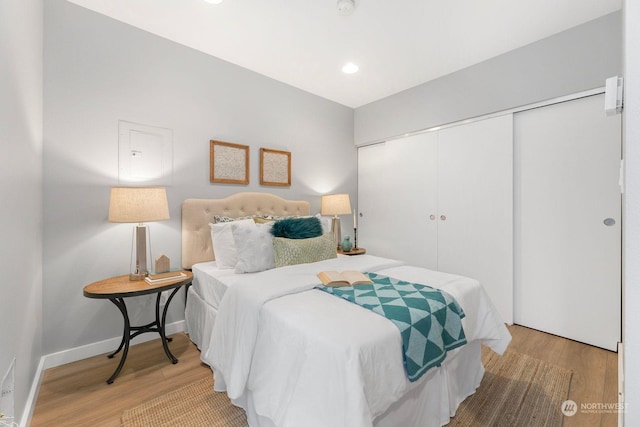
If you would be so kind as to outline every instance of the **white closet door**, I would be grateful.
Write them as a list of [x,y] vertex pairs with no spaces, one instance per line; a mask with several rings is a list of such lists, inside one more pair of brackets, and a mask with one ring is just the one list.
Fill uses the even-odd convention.
[[611,350],[615,350],[620,337],[621,293],[621,198],[618,183],[621,152],[621,129],[620,116],[607,117],[604,112],[603,94],[519,113],[514,116],[516,180],[516,260],[515,321],[519,324]]
[[437,135],[433,133],[425,133],[380,144],[359,148],[358,196],[359,210],[362,214],[358,224],[358,237],[359,245],[367,249],[367,253],[403,260],[409,264],[437,270],[437,221],[430,219],[430,215],[436,216],[437,174]]
[[475,278],[481,282],[505,322],[513,323],[513,120],[511,114],[445,129],[439,132],[438,154],[439,158],[438,270]]
[[358,220],[358,246],[363,247],[371,254],[382,256],[389,256],[388,239],[392,237],[389,228],[384,225],[390,220],[383,201],[391,191],[387,178],[387,174],[381,171],[386,171],[389,166],[386,155],[387,151],[386,143],[358,148],[358,211],[361,216]]

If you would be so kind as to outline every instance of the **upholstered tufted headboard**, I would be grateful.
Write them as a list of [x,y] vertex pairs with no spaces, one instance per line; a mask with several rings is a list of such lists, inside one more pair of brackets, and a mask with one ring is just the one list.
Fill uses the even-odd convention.
[[196,263],[214,260],[209,223],[213,221],[213,215],[222,215],[232,217],[238,217],[252,215],[268,215],[287,216],[310,215],[310,203],[306,201],[292,201],[267,193],[244,192],[235,194],[223,199],[186,199],[182,205],[182,268],[190,268]]

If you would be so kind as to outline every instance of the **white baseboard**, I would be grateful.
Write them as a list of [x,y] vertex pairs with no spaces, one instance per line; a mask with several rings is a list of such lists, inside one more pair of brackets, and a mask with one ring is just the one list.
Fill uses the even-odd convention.
[[[44,369],[60,366],[69,363],[106,353],[114,351],[120,344],[122,338],[121,336],[94,343],[85,345],[78,347],[61,351],[44,356]],[[166,335],[170,335],[176,333],[185,331],[185,320],[172,323],[165,326]],[[158,334],[149,334],[145,333],[131,340],[131,345],[134,345],[160,338]]]
[[44,372],[44,356],[40,358],[40,359],[27,399],[23,413],[21,418],[20,427],[26,427],[30,424],[33,413],[37,399],[41,382]]
[[[27,427],[30,423],[36,403],[41,381],[45,370],[51,368],[102,354],[108,353],[114,351],[120,344],[122,338],[121,336],[94,343],[81,346],[42,356],[35,374],[26,404],[21,418],[20,427]],[[186,324],[184,320],[165,325],[166,336],[186,331]],[[131,340],[131,345],[134,345],[160,338],[158,334],[142,334]]]

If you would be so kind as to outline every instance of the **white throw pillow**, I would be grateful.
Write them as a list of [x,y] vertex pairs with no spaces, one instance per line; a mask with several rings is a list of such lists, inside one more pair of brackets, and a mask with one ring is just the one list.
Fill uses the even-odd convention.
[[272,243],[273,237],[271,233],[272,222],[264,224],[258,224],[254,227],[243,227],[232,225],[231,227],[237,251],[237,262],[235,268],[235,273],[246,273],[257,272],[275,268],[275,262]]
[[332,222],[332,217],[330,216],[323,216],[319,213],[318,213],[314,216],[320,220],[323,230],[323,234],[325,234],[331,232]]
[[217,267],[221,269],[228,269],[235,268],[237,261],[237,252],[235,242],[232,231],[231,224],[241,228],[251,228],[256,226],[255,222],[251,219],[238,220],[238,221],[218,223],[214,224],[210,222],[212,244]]

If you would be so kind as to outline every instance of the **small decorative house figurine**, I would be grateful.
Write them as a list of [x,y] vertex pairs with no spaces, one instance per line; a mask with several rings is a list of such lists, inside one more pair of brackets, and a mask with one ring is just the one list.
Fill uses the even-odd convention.
[[169,272],[170,270],[170,260],[166,255],[162,254],[155,259],[155,274],[160,273]]

